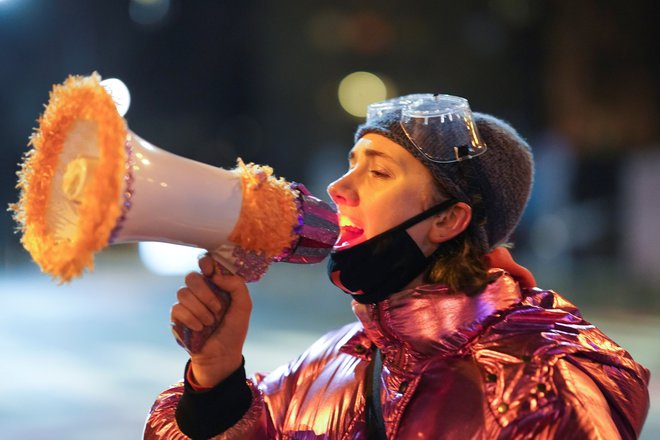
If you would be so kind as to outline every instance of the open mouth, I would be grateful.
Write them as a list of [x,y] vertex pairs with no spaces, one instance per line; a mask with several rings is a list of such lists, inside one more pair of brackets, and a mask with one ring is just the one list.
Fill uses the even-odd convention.
[[364,241],[364,231],[361,227],[357,226],[348,218],[340,215],[339,219],[340,233],[338,238],[333,248],[334,251],[345,249]]

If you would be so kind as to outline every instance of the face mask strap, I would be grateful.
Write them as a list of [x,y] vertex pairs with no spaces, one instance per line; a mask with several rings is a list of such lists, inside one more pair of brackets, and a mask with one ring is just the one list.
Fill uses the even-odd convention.
[[405,221],[399,225],[392,229],[393,230],[407,229],[424,220],[434,215],[444,211],[458,202],[458,200],[452,198],[444,201],[441,203],[432,207],[425,211]]

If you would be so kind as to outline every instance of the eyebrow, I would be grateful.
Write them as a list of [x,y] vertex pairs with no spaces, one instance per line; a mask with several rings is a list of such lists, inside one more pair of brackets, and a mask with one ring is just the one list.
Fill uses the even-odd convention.
[[[368,157],[381,157],[394,163],[400,166],[399,162],[391,156],[381,151],[369,148],[364,148],[364,155]],[[355,158],[355,151],[351,150],[348,155],[349,162]]]

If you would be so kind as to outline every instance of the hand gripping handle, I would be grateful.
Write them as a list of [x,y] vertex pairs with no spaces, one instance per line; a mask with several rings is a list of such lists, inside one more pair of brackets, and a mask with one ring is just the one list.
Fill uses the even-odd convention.
[[[291,188],[299,193],[296,202],[299,214],[298,222],[293,228],[296,238],[289,248],[283,250],[281,254],[271,259],[266,258],[257,252],[246,250],[238,246],[222,246],[209,252],[216,262],[216,269],[223,269],[242,277],[247,282],[257,281],[263,276],[272,262],[284,262],[300,264],[312,264],[320,262],[330,253],[339,233],[339,229],[335,207],[313,196],[304,185],[297,183],[292,183]],[[229,294],[219,289],[208,277],[206,282],[222,303],[221,316],[211,325],[205,327],[202,331],[196,332],[176,322],[171,326],[178,343],[190,353],[196,353],[200,351],[206,341],[220,325],[231,302]]]
[[231,303],[230,295],[226,292],[219,289],[212,281],[210,277],[204,277],[205,281],[208,286],[220,301],[222,305],[219,317],[215,320],[213,324],[206,326],[200,331],[194,331],[178,322],[173,322],[172,327],[172,331],[176,339],[178,344],[192,354],[200,351],[208,339],[216,330],[222,322],[227,311]]

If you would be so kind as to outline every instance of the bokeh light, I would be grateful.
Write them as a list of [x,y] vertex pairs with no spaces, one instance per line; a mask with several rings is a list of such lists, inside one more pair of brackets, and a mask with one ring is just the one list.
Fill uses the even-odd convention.
[[16,13],[21,9],[27,9],[28,4],[27,6],[25,0],[0,0],[0,19],[5,18],[9,19],[8,24],[12,24],[11,19],[16,19]]
[[131,0],[129,7],[129,17],[135,22],[141,25],[149,26],[158,24],[165,19],[170,9],[170,0]]
[[130,93],[127,86],[120,80],[116,78],[109,78],[104,80],[100,83],[112,98],[117,108],[118,113],[122,116],[126,114],[130,106],[131,100]]
[[344,28],[344,38],[348,46],[353,50],[358,53],[366,55],[386,52],[393,44],[395,37],[395,32],[391,22],[385,18],[382,14],[374,11],[360,11],[347,18]]
[[340,82],[338,90],[338,97],[341,107],[350,114],[357,117],[362,117],[366,116],[367,106],[372,103],[386,99],[388,94],[387,86],[383,80],[373,73],[358,71],[348,75]]
[[139,257],[141,261],[148,270],[159,275],[183,275],[189,272],[198,270],[198,256],[204,252],[204,250],[197,248],[173,244],[154,242],[140,242],[138,248]]

